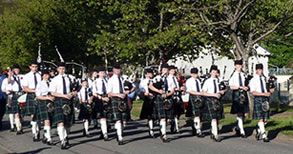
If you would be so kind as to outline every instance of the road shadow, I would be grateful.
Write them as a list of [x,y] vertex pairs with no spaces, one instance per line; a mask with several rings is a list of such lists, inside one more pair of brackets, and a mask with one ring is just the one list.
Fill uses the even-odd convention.
[[45,147],[43,148],[38,149],[30,151],[29,151],[18,153],[12,153],[15,154],[32,154],[39,153],[45,150],[50,149],[52,148],[50,147]]

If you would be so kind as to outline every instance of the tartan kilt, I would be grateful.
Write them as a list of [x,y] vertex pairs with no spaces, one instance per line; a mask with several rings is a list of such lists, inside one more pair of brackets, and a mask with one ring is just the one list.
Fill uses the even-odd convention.
[[270,117],[270,111],[266,112],[265,113],[262,109],[262,102],[267,101],[269,101],[269,98],[266,97],[256,96],[254,98],[254,104],[253,119],[256,120],[265,119],[269,119]]
[[[168,110],[165,110],[164,107],[164,101],[161,95],[156,95],[155,97],[153,109],[153,119],[155,120],[168,119],[172,119],[174,118],[174,114],[172,109]],[[173,105],[173,101],[171,99],[171,101]]]
[[10,109],[10,113],[14,114],[19,113],[21,113],[20,107],[17,100],[21,95],[15,94],[13,94],[12,99],[12,104]]
[[210,97],[206,97],[204,107],[203,106],[202,120],[210,120],[215,119],[220,120],[224,118],[224,110],[222,102],[221,104],[221,109],[216,111],[216,110],[213,109],[213,104],[216,99],[217,98]]
[[[55,126],[60,123],[64,123],[64,125],[72,125],[74,116],[73,117],[74,113],[73,105],[69,100],[62,98],[55,98],[54,105],[54,110],[53,121],[53,125]],[[70,114],[66,116],[63,114],[63,110],[62,108],[64,104],[69,104],[71,108],[71,114]]]
[[173,105],[174,115],[178,116],[178,117],[182,115],[183,113],[184,115],[184,105],[183,101],[180,96],[182,95],[179,96],[179,102],[177,99],[173,99]]
[[94,99],[94,110],[92,116],[93,119],[107,118],[107,114],[104,110],[103,105],[103,101],[101,99],[95,98]]
[[152,100],[150,97],[144,96],[144,101],[141,111],[140,115],[140,119],[152,119],[154,102],[154,97]]
[[7,95],[6,102],[6,114],[13,114],[11,107],[8,107],[7,105],[9,102],[9,98],[12,102],[12,99],[13,95]]
[[[201,108],[197,108],[194,102],[196,101],[194,100],[198,97],[202,97],[201,96],[191,95],[190,93],[189,100],[189,101],[191,108],[192,111],[191,111],[193,119],[195,117],[201,117],[203,113],[202,109],[203,110],[205,104],[203,102],[203,106]],[[204,102],[203,98],[202,99]]]
[[[111,99],[112,115],[112,119],[111,117],[112,122],[115,122],[119,120],[123,121],[127,121],[128,119],[128,110],[130,109],[128,109],[124,112],[120,112],[118,109],[118,106],[120,102],[123,102],[128,101],[126,99],[124,100],[120,98],[114,97],[112,98]],[[127,107],[128,108],[128,104]]]
[[78,118],[79,120],[88,119],[88,120],[91,119],[91,115],[88,111],[86,107],[85,108],[84,103],[81,103],[80,106],[80,110]]
[[36,114],[36,111],[37,107],[35,101],[36,103],[36,97],[35,93],[29,93],[27,94],[26,105],[24,106],[24,110],[23,114],[27,116],[29,116],[33,114]]
[[244,94],[246,97],[246,102],[243,104],[238,103],[240,102],[240,91],[238,90],[233,90],[232,95],[232,105],[230,113],[233,114],[242,114],[249,113],[249,105],[247,95],[247,93],[244,93]]
[[47,100],[37,100],[38,104],[37,102],[37,118],[38,122],[42,122],[43,121],[48,120],[52,121],[53,117],[53,113],[48,113],[47,108],[47,104],[50,102]]

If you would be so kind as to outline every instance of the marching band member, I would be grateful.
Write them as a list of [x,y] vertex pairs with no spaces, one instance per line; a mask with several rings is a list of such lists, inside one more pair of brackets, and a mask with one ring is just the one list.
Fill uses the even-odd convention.
[[269,98],[274,91],[274,88],[273,88],[266,86],[267,84],[267,80],[265,76],[263,74],[263,65],[261,64],[256,64],[256,74],[251,80],[249,84],[250,90],[251,91],[253,96],[254,96],[254,105],[253,118],[254,120],[258,120],[258,125],[256,138],[259,140],[263,140],[265,142],[269,142],[269,139],[266,133],[265,128],[265,124],[270,117],[269,116],[270,111],[268,107],[267,107],[269,100]]
[[37,123],[37,117],[35,116],[37,111],[36,108],[36,99],[35,90],[37,86],[38,82],[39,84],[41,80],[41,77],[39,73],[37,72],[38,70],[38,65],[36,61],[33,61],[30,66],[30,72],[26,74],[25,74],[23,82],[24,93],[25,91],[27,94],[26,104],[24,108],[24,115],[31,116],[31,123],[32,127],[33,141],[40,141],[39,126]]
[[193,122],[192,131],[193,129],[193,135],[197,135],[196,136],[201,138],[204,137],[204,136],[201,131],[201,127],[200,129],[201,123],[200,118],[202,115],[202,111],[204,104],[202,97],[203,94],[201,88],[201,83],[198,77],[198,69],[196,68],[192,68],[190,74],[191,72],[191,76],[186,82],[186,91],[190,94],[189,98],[189,102],[191,106],[192,110]]
[[53,103],[55,98],[50,95],[49,90],[50,83],[49,82],[49,73],[47,70],[43,70],[42,73],[42,81],[37,85],[36,90],[36,96],[38,104],[37,107],[38,111],[37,114],[38,118],[38,122],[44,122],[44,131],[43,140],[42,140],[44,144],[53,145],[53,143],[51,137],[51,124],[53,117]]

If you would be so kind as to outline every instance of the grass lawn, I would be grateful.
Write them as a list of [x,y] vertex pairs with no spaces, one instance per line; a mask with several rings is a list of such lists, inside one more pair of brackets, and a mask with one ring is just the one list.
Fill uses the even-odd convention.
[[[291,136],[293,137],[293,115],[289,115],[291,116],[277,117],[271,116],[271,119],[269,119],[267,124],[266,126],[266,130],[273,134],[273,136],[278,134],[279,133],[280,133]],[[139,117],[143,101],[134,101],[133,104],[133,108],[132,112],[131,112],[133,116],[138,117]],[[220,121],[221,125],[226,126],[235,126],[236,124],[236,118],[231,116],[226,116],[226,118]],[[245,123],[243,127],[248,128],[252,129],[257,125],[257,121],[250,118],[248,118]],[[285,107],[287,108],[282,108],[278,110],[279,112],[277,113],[288,112],[293,112],[293,107]],[[225,106],[224,111],[225,115],[229,114],[232,106],[226,103]],[[183,115],[181,119],[185,119]],[[275,111],[275,108],[272,108],[273,111]]]

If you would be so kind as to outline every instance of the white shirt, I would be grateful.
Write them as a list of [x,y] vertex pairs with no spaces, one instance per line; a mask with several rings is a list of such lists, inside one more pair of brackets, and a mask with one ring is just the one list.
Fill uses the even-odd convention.
[[24,78],[20,75],[13,75],[11,78],[10,82],[11,88],[12,91],[15,92],[19,92],[20,91],[19,86],[20,83],[20,87],[22,88],[21,90],[23,90],[23,89],[23,85],[22,87],[23,80],[20,80]]
[[[25,86],[26,86],[30,89],[35,89],[36,87],[34,77],[34,73],[32,72],[28,72],[30,73],[25,74],[23,78],[24,78],[22,83],[24,87]],[[40,83],[41,81],[41,76],[40,74],[36,72],[36,75],[37,83]]]
[[[217,78],[213,78],[211,77],[207,79],[204,83],[202,89],[202,91],[212,94],[215,94],[215,87],[216,89],[216,93],[219,93],[219,80]],[[214,83],[215,81],[215,85]]]
[[[118,77],[116,74],[112,74],[114,75],[109,79],[108,84],[108,86],[107,93],[111,93],[110,92],[115,94],[119,94],[120,92],[119,78]],[[122,90],[124,94],[124,82],[120,76],[120,78],[122,86]]]
[[8,91],[12,91],[11,84],[8,84],[8,78],[5,78],[2,82],[1,90],[3,91],[4,90]]
[[[82,100],[83,101],[85,101],[89,100],[90,98],[89,94],[90,92],[90,88],[88,87],[82,87],[78,93],[78,98]],[[87,92],[87,100],[86,99],[86,90]]]
[[49,88],[48,84],[50,84],[49,81],[42,80],[40,83],[38,83],[35,94],[37,95],[35,96],[47,96],[49,92]]
[[[192,91],[197,92],[201,92],[202,91],[201,87],[201,83],[199,79],[198,78],[194,78],[193,77],[189,78],[186,82],[186,90],[188,93]],[[197,86],[197,82],[198,84],[199,91],[198,91]]]
[[266,88],[266,81],[264,76],[260,76],[256,74],[250,81],[249,85],[250,89],[251,92],[255,92],[262,93],[261,83],[260,80],[262,80],[264,91],[264,93],[268,92]]
[[170,91],[174,89],[175,87],[175,85],[172,79],[165,76],[159,76],[159,75],[155,77],[152,81],[154,83],[162,81],[164,82],[165,78],[167,78],[168,87],[168,91]]
[[[176,77],[172,75],[169,75],[168,78],[168,82],[170,81],[171,83],[172,81],[175,87],[173,88],[179,88],[179,84]],[[168,83],[168,84],[169,84],[170,83]]]
[[93,89],[93,93],[101,95],[103,95],[103,83],[104,81],[105,89],[106,89],[105,93],[107,94],[108,84],[107,85],[107,80],[105,79],[97,78],[94,83],[92,89]]
[[231,78],[230,78],[229,82],[229,86],[236,86],[236,87],[240,86],[240,82],[239,75],[240,74],[242,85],[243,86],[245,86],[245,77],[243,72],[241,72],[235,71]]
[[67,75],[65,73],[62,77],[62,75],[58,75],[52,79],[52,80],[50,84],[49,91],[51,92],[55,92],[61,94],[63,94],[63,78],[62,78],[63,76],[65,80],[66,94],[70,94],[71,93],[70,90],[70,81]]
[[141,90],[141,91],[145,93],[149,93],[149,87],[148,89],[149,84],[151,81],[151,79],[146,78],[142,80],[141,81],[139,87]]
[[94,83],[96,79],[92,78],[88,78],[87,81],[88,79],[88,84],[89,88],[93,89]]

